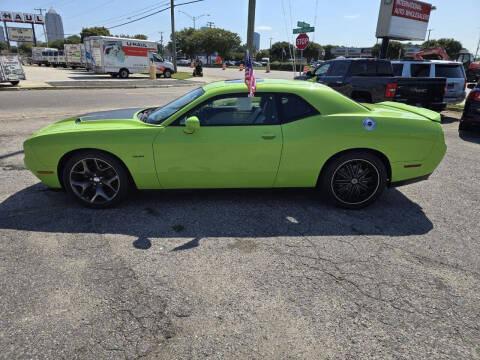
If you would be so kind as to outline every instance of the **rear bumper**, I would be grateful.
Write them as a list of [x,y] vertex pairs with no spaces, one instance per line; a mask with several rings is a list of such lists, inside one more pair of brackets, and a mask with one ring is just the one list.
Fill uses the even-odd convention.
[[457,104],[461,103],[465,100],[466,96],[466,92],[463,92],[463,94],[458,96],[450,97],[445,96],[444,99],[444,101],[448,104]]

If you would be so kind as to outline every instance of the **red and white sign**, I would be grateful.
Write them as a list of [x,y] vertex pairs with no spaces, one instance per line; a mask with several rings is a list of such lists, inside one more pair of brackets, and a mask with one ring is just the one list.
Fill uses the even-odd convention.
[[380,8],[376,34],[377,38],[387,37],[400,40],[425,40],[427,30],[431,11],[432,11],[432,5],[428,3],[416,0],[382,0]]
[[4,11],[0,11],[0,20],[6,22],[27,23],[44,24],[44,16],[39,14],[24,13]]
[[309,38],[307,34],[303,33],[302,33],[298,35],[296,39],[296,45],[297,49],[302,50],[303,50],[308,46],[309,42]]
[[425,3],[413,0],[395,0],[394,2],[392,14],[394,16],[401,17],[413,20],[422,21],[428,23],[432,7],[430,4]]

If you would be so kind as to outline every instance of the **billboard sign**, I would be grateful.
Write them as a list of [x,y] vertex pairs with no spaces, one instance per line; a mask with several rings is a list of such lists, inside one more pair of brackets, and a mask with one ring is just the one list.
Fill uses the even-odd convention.
[[25,42],[32,42],[34,41],[33,30],[30,28],[8,27],[7,28],[8,36],[10,41]]
[[44,16],[39,14],[25,13],[5,11],[0,11],[0,19],[1,21],[10,22],[25,23],[44,24]]
[[432,11],[432,5],[428,3],[416,0],[381,0],[381,4],[380,8],[376,34],[377,38],[387,37],[400,40],[425,40],[427,30],[431,11]]

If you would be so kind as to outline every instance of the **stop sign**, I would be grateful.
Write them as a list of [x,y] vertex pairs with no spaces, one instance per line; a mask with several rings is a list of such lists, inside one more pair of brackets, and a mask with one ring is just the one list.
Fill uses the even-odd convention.
[[303,33],[302,33],[298,35],[296,39],[296,46],[299,50],[303,50],[308,46],[309,42],[309,38],[307,34]]

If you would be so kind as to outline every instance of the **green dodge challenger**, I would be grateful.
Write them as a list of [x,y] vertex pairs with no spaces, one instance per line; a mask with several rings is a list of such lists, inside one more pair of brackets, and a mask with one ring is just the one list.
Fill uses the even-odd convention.
[[307,82],[279,80],[258,80],[256,94],[249,98],[247,88],[242,79],[212,83],[193,90],[164,106],[155,108],[127,109],[91,113],[59,121],[38,131],[24,142],[25,166],[48,187],[63,189],[84,205],[97,208],[112,206],[126,197],[130,189],[281,188],[318,188],[330,201],[339,206],[353,209],[367,206],[376,200],[387,186],[395,186],[427,179],[441,161],[446,151],[446,147],[439,113],[398,103],[360,104],[323,85]]

